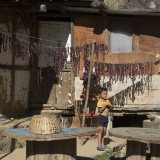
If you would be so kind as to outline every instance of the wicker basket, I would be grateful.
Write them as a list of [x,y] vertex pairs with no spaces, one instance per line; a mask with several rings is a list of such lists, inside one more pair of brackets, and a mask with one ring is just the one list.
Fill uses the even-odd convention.
[[58,115],[36,115],[34,116],[33,116],[31,121],[29,125],[29,132],[33,134],[52,134],[58,132],[60,132],[62,127],[61,125],[60,118]]

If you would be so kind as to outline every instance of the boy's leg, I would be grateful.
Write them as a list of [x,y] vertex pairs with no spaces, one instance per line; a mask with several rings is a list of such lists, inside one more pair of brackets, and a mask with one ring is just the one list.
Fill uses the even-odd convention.
[[106,117],[104,124],[103,134],[102,141],[102,145],[103,149],[110,149],[110,147],[104,145],[104,137],[106,134],[106,132],[108,124],[108,117]]
[[102,141],[102,147],[104,147],[104,137],[106,134],[106,127],[103,127],[103,128]]
[[99,125],[98,138],[98,147],[102,146],[102,139],[104,127],[100,126]]

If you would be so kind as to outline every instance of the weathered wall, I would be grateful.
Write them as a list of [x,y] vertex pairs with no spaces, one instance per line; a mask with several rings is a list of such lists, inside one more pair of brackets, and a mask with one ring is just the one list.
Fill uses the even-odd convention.
[[11,102],[11,94],[10,96],[11,92],[11,74],[9,70],[1,69],[0,70],[0,114],[8,114],[10,112]]
[[[9,46],[9,39],[7,45],[8,45],[6,53],[5,53],[2,48],[2,51],[0,55],[0,114],[4,115],[17,114],[23,114],[28,108],[29,93],[30,85],[30,71],[29,69],[27,70],[23,68],[30,66],[29,65],[29,58],[27,55],[23,61],[21,57],[13,57],[13,51],[11,46]],[[30,39],[27,36],[30,34],[28,29],[27,33],[24,29],[20,28],[15,30],[17,31],[14,34],[17,39],[27,41]],[[9,31],[6,24],[0,24],[0,33],[2,33],[6,35],[8,35],[8,37],[12,37],[12,23],[10,23],[9,26]],[[11,109],[12,111],[14,113],[11,113]]]
[[[1,69],[1,66],[0,69],[0,114],[8,113],[10,111],[11,101],[11,95],[10,97],[11,91],[11,72],[9,70],[5,69]],[[7,52],[5,52],[3,51],[3,47],[1,48],[0,59],[0,64],[5,65],[5,64],[7,65],[11,65],[12,62],[11,51],[9,47],[9,43],[7,46],[8,49]],[[0,31],[5,32],[3,33],[7,33],[8,32],[7,25],[5,24],[0,24]],[[8,33],[7,35],[9,35]]]
[[148,52],[152,53],[155,52],[159,52],[160,50],[160,46],[159,48],[160,42],[160,32],[159,34],[160,21],[158,17],[145,17],[141,18],[139,17],[134,19],[134,30],[136,35],[138,35],[139,39],[138,38],[139,44],[139,50],[143,52]]
[[[15,66],[29,67],[28,68],[28,70],[23,70],[23,67],[21,71],[15,70],[15,87],[14,108],[14,112],[17,113],[23,113],[28,110],[29,106],[30,96],[30,70],[29,68],[30,64],[29,59],[29,55],[28,55],[26,56],[25,56],[24,60],[20,57],[15,57]],[[17,39],[28,42],[30,42],[30,29],[25,30],[23,29],[19,29],[16,31],[16,35]]]
[[106,21],[104,17],[103,16],[85,15],[78,15],[74,17],[74,45],[82,45],[86,43],[91,43],[89,42],[95,41],[99,43],[105,43],[105,21]]
[[30,96],[29,92],[30,88],[30,72],[28,71],[16,71],[15,74],[15,94],[14,107],[14,111],[15,113],[19,113],[23,112],[22,113],[27,110],[28,110],[29,104],[29,100]]
[[[72,85],[71,78],[71,74],[70,70],[62,72],[60,76],[57,76],[55,72],[52,68],[52,58],[51,56],[47,57],[45,53],[39,56],[38,57],[38,65],[39,69],[38,74],[38,83],[36,84],[38,92],[37,95],[37,104],[50,104],[52,105],[59,104],[63,105],[72,104],[72,100],[71,99],[72,93],[71,89]],[[40,37],[45,40],[40,40],[39,43],[43,45],[55,47],[70,47],[71,45],[71,22],[53,21],[39,21],[39,37]],[[70,58],[68,55],[68,60],[69,62]]]
[[[153,62],[153,71],[152,81],[151,83],[152,87],[150,91],[146,90],[145,90],[143,94],[138,95],[137,93],[135,96],[135,101],[128,100],[127,105],[124,106],[127,107],[135,107],[135,106],[140,108],[151,107],[160,107],[160,102],[158,96],[160,93],[159,83],[159,79],[160,77],[158,73],[159,65],[156,65],[154,62],[158,60],[159,59],[155,58],[155,53],[159,52],[160,34],[159,35],[160,22],[158,18],[148,17],[131,17],[133,18],[128,18],[133,21],[133,52],[129,53],[109,53],[105,58],[105,62],[108,63],[118,64],[131,63],[136,63]],[[79,31],[83,30],[89,30],[91,31],[90,27],[92,28],[92,32],[93,32],[93,26],[88,24],[91,20],[95,19],[96,23],[99,24],[95,18],[90,18],[90,20],[86,21],[84,26],[84,22],[82,26],[78,26],[78,25],[74,27],[75,31],[75,36],[74,40],[75,44],[82,44],[86,42],[87,38],[83,32],[82,33]],[[112,85],[112,91],[109,91],[109,95],[107,96],[111,97],[116,94],[127,88],[127,87],[132,85],[132,81],[130,80],[126,83],[117,82]],[[79,97],[81,97],[83,90],[83,80],[81,80],[77,76],[75,79],[75,100],[83,100]],[[88,112],[91,112],[90,113],[94,110],[96,110],[96,100],[95,102],[91,101],[89,101],[89,107]],[[98,34],[94,37],[98,37],[102,38],[102,35],[104,39],[105,38],[105,34],[98,35]],[[108,32],[110,28],[111,27],[107,28],[107,24],[106,27],[108,36],[108,38],[110,37],[110,33]],[[109,81],[108,77],[105,77],[105,82]],[[78,21],[74,21],[78,23],[78,24],[81,23],[79,19],[77,17]],[[91,86],[91,93],[95,86]],[[120,21],[120,17],[114,17],[115,19],[119,19]],[[110,47],[110,42],[106,44]],[[79,75],[81,78],[82,74],[82,73]],[[110,20],[114,18],[112,17],[111,16]],[[91,33],[91,35],[94,35],[94,33]],[[82,108],[84,104],[82,103]],[[94,106],[93,108],[93,104],[94,102]],[[106,24],[108,23],[107,21]]]

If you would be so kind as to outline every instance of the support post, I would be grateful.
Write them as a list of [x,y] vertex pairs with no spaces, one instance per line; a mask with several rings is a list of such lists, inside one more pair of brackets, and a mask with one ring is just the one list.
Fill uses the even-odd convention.
[[109,137],[109,131],[112,127],[113,129],[113,117],[111,113],[112,112],[109,112],[108,119],[109,120],[107,128],[107,137]]
[[[88,79],[87,90],[85,103],[83,112],[82,127],[86,126],[85,125],[85,119],[86,111],[88,103],[89,93],[90,88],[91,74],[93,69],[93,65],[94,51],[95,42],[93,40],[92,45],[91,60],[90,64],[90,68],[88,76]],[[84,142],[84,138],[82,136],[81,140],[81,144],[82,146]]]
[[15,94],[15,52],[14,43],[16,36],[15,35],[16,31],[15,22],[12,22],[12,45],[11,49],[12,55],[12,62],[11,77],[11,104],[10,113],[12,116],[14,112],[14,108]]

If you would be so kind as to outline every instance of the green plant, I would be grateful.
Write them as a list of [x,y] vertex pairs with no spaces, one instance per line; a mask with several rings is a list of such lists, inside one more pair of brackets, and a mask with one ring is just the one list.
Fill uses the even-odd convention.
[[23,143],[21,141],[17,141],[18,148],[23,148]]
[[115,158],[116,157],[120,155],[121,151],[119,147],[117,147],[104,153],[100,155],[95,156],[93,159],[94,160],[110,160]]

